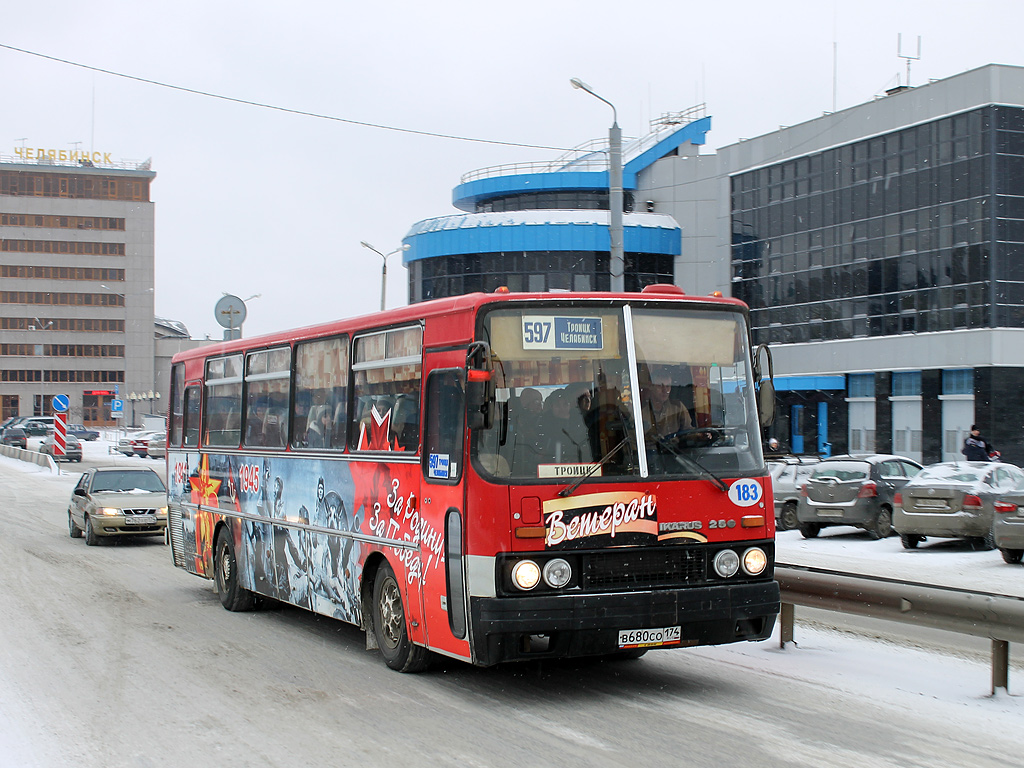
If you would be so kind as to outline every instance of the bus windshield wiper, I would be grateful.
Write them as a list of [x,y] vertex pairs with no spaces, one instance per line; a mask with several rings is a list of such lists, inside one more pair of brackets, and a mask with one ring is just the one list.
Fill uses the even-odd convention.
[[592,465],[588,471],[575,482],[558,492],[557,496],[564,497],[568,497],[586,480],[590,478],[600,468],[606,463],[628,443],[631,436],[627,434],[627,436],[615,446],[597,462]]
[[722,492],[728,492],[729,488],[723,480],[696,460],[680,451],[664,438],[656,435],[654,438],[658,445],[664,448],[674,456],[679,462],[687,464],[710,479]]

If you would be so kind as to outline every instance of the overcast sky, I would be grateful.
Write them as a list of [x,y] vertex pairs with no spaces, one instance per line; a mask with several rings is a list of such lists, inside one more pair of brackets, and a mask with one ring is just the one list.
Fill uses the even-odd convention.
[[[404,129],[530,145],[570,147],[607,134],[611,110],[587,94],[570,88],[569,78],[579,77],[615,104],[626,136],[644,135],[650,119],[705,101],[713,123],[705,152],[750,137],[870,100],[907,77],[905,60],[897,57],[897,34],[903,33],[903,52],[914,56],[922,36],[922,60],[912,62],[911,86],[990,63],[1024,65],[1020,43],[1024,6],[1019,0],[875,0],[688,3],[681,0],[653,0],[633,5],[605,0],[486,2],[462,0],[367,2],[297,0],[293,2],[151,2],[44,0],[5,10],[0,43],[106,70],[248,101]],[[250,300],[245,336],[374,311],[379,304],[381,258],[359,245],[364,239],[385,253],[398,247],[412,223],[454,213],[450,194],[464,172],[493,165],[554,159],[555,151],[423,136],[274,111],[136,82],[0,48],[5,103],[0,118],[0,155],[11,157],[18,146],[101,150],[117,161],[151,159],[157,176],[150,192],[156,207],[156,312],[185,323],[194,337],[221,337],[212,309],[224,291]],[[389,259],[388,306],[407,301],[407,274],[397,254]],[[833,48],[838,52],[837,88],[833,88]]]

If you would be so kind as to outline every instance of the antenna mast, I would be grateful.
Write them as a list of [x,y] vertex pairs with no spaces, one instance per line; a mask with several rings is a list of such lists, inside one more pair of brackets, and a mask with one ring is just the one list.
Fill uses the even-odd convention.
[[902,34],[898,32],[898,57],[906,59],[906,86],[910,87],[911,60],[920,60],[921,56],[921,36],[917,36],[917,52],[916,56],[908,54],[904,54],[902,51]]

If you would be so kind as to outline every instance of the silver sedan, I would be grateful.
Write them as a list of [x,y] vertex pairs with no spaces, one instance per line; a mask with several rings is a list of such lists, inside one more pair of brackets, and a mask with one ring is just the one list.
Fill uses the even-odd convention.
[[1024,491],[1024,472],[1014,465],[994,462],[950,462],[930,465],[904,486],[894,510],[893,526],[900,535],[904,548],[914,548],[928,537],[971,539],[980,549],[990,550],[996,546],[993,531],[994,504],[1000,496],[1018,489]]

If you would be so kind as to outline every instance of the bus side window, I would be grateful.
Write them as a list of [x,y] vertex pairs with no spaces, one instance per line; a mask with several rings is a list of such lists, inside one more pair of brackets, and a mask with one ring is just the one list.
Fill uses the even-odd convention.
[[346,439],[347,384],[349,373],[348,337],[340,336],[296,344],[291,446],[298,448],[344,450]]
[[415,326],[368,334],[354,339],[353,365],[353,400],[355,404],[349,436],[351,449],[361,451],[400,451],[413,452],[418,449],[418,406],[421,390],[422,329]]
[[188,386],[184,394],[184,425],[183,432],[184,436],[183,445],[187,447],[193,447],[198,446],[200,430],[200,412],[201,390],[199,386]]
[[206,366],[206,391],[204,413],[205,444],[224,447],[238,447],[241,441],[242,383],[242,355],[233,355],[225,357],[208,360]]
[[171,419],[169,441],[169,446],[180,446],[182,442],[184,415],[185,381],[185,367],[183,363],[178,363],[172,367],[170,399],[171,403]]
[[465,396],[461,369],[442,369],[431,372],[426,381],[426,424],[424,434],[423,467],[427,480],[441,482],[457,482],[461,476],[463,448],[463,440],[465,432]]

